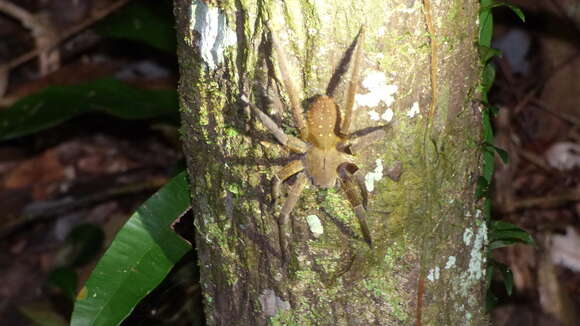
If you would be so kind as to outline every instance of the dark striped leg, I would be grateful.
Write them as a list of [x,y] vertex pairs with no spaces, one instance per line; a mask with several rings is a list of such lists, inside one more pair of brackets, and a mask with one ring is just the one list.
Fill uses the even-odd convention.
[[297,179],[295,183],[292,187],[288,196],[282,208],[278,222],[279,226],[279,237],[281,253],[285,264],[289,263],[290,253],[290,247],[291,231],[289,227],[289,217],[299,198],[308,181],[307,177],[304,172],[300,172],[297,176]]
[[[344,169],[341,174],[340,181],[341,186],[348,200],[352,206],[354,212],[358,219],[362,234],[365,241],[372,248],[372,238],[368,227],[365,204],[365,197],[366,187],[359,192],[360,185],[354,176]],[[364,187],[363,183],[362,187]]]

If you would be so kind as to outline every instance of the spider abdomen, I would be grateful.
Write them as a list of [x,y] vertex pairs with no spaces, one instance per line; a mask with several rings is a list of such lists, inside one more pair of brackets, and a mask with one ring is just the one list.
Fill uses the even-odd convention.
[[336,104],[332,98],[324,95],[316,98],[310,107],[307,113],[307,121],[309,133],[309,140],[313,145],[322,149],[330,149],[335,147],[340,140],[336,133],[338,120],[338,109]]

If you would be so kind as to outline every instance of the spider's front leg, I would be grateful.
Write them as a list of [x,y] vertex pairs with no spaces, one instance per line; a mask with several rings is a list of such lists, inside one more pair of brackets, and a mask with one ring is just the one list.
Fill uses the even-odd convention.
[[283,50],[274,32],[271,33],[272,46],[276,55],[278,63],[278,66],[283,83],[289,98],[293,116],[296,126],[299,130],[301,139],[305,141],[308,139],[309,133],[308,126],[304,117],[302,105],[300,103],[300,98],[299,93],[294,85],[293,81],[287,66],[287,61]]
[[377,142],[382,139],[386,136],[386,132],[382,129],[374,130],[367,134],[356,138],[352,140],[349,148],[351,153],[354,155],[356,155],[361,152],[364,148],[369,146]]
[[364,26],[362,26],[357,37],[357,44],[355,53],[351,77],[348,88],[345,101],[345,112],[344,119],[340,128],[340,133],[344,136],[350,135],[350,127],[352,122],[352,118],[354,106],[354,101],[358,86],[360,75],[360,69],[362,53],[362,48],[363,46],[365,33]]
[[[339,179],[341,187],[352,207],[354,212],[357,217],[365,242],[372,248],[372,238],[367,224],[366,205],[366,187],[362,184],[358,183],[355,176],[354,176],[347,170],[345,166],[340,167],[340,177]],[[359,192],[359,187],[362,193]]]
[[304,163],[300,160],[293,160],[286,165],[275,174],[273,179],[272,192],[272,201],[274,206],[276,206],[277,202],[281,192],[281,186],[284,181],[294,175],[304,170]]
[[258,108],[255,104],[251,103],[245,95],[242,95],[240,98],[243,103],[250,106],[258,117],[264,126],[268,129],[281,144],[286,147],[290,150],[297,153],[304,153],[308,150],[308,145],[303,141],[298,138],[291,135],[287,135],[270,117]]

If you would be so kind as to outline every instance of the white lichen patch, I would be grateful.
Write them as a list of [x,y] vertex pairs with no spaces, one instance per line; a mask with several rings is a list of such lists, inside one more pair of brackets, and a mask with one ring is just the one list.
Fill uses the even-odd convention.
[[393,109],[388,108],[382,115],[377,112],[374,110],[368,110],[369,118],[374,121],[378,121],[381,119],[385,120],[385,121],[389,122],[393,119],[394,115]]
[[[228,27],[227,17],[216,7],[208,7],[205,2],[197,0],[192,3],[190,8],[191,12],[190,30],[190,36],[188,39],[190,43],[195,39],[197,39],[196,45],[199,49],[203,61],[207,64],[210,69],[215,69],[219,64],[223,63],[224,52],[227,47],[237,44],[235,32]],[[194,31],[198,34],[199,37],[193,37]],[[188,44],[191,46],[194,44]]]
[[472,230],[470,229],[472,228],[466,228],[463,234],[463,239],[464,243],[468,246],[470,246],[474,235]]
[[371,120],[376,121],[380,120],[380,114],[373,110],[369,110],[368,113]]
[[275,316],[282,311],[286,311],[290,309],[290,305],[288,301],[283,300],[275,294],[274,290],[270,289],[265,289],[258,299],[262,307],[262,310],[267,317],[271,317]]
[[485,254],[483,249],[487,241],[487,227],[485,223],[483,223],[477,232],[470,254],[469,269],[469,278],[473,280],[480,280],[483,278],[484,274]]
[[427,276],[427,279],[432,282],[433,282],[439,279],[440,275],[440,268],[437,266],[429,270],[429,272]]
[[383,176],[383,167],[382,160],[378,159],[376,161],[376,166],[374,170],[366,174],[365,179],[365,185],[368,191],[371,192],[374,190],[374,185],[375,181],[379,181]]
[[323,225],[322,224],[319,218],[315,215],[307,215],[306,220],[310,230],[315,238],[317,238],[324,233]]
[[384,73],[379,71],[370,71],[363,80],[362,84],[369,92],[365,94],[356,94],[355,101],[358,106],[375,107],[379,105],[382,101],[388,107],[392,105],[395,100],[394,96],[398,90],[398,86],[390,84],[387,84],[387,79]]
[[386,121],[389,122],[393,119],[394,115],[394,114],[393,110],[389,108],[381,115],[381,118]]
[[452,268],[455,267],[456,259],[456,257],[454,256],[449,256],[445,266],[446,271],[447,270]]
[[411,107],[407,112],[407,116],[410,118],[411,118],[415,117],[419,112],[420,114],[419,104],[418,102],[414,102]]
[[387,29],[383,26],[379,27],[376,31],[376,35],[377,37],[381,37],[385,34],[386,30]]

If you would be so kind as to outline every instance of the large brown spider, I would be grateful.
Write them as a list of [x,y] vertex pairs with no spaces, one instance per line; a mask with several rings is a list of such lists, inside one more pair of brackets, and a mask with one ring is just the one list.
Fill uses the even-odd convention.
[[[371,236],[366,221],[366,207],[367,190],[356,173],[358,169],[354,163],[354,155],[366,146],[383,137],[385,133],[382,129],[375,130],[363,136],[354,138],[349,131],[352,119],[354,98],[358,85],[364,28],[362,27],[330,81],[325,95],[319,95],[313,98],[304,119],[300,98],[289,75],[284,54],[272,32],[271,35],[273,49],[276,55],[282,80],[289,98],[295,124],[299,131],[300,138],[288,135],[268,116],[242,95],[242,101],[250,105],[263,124],[275,137],[280,143],[291,151],[302,155],[297,159],[291,161],[275,174],[274,193],[278,193],[281,183],[293,176],[298,175],[282,208],[279,220],[279,235],[282,254],[286,257],[288,250],[288,240],[290,236],[288,229],[288,218],[308,181],[319,188],[334,188],[338,180],[358,219],[364,239],[371,246]],[[355,52],[351,78],[345,98],[345,112],[344,119],[332,95],[352,56],[353,49]]]

